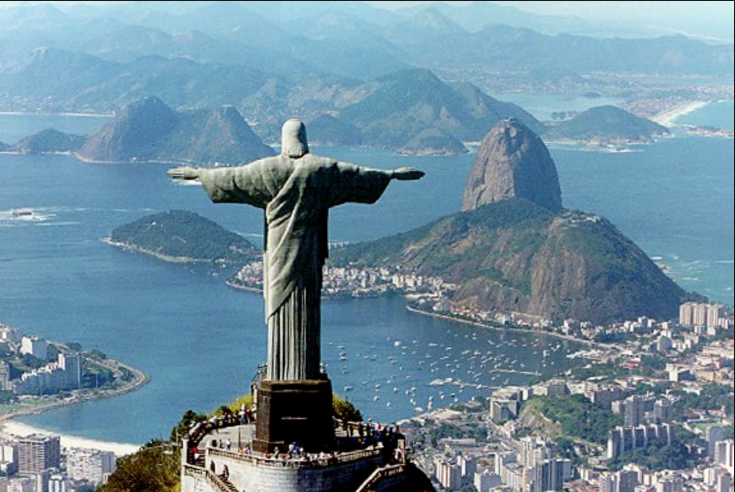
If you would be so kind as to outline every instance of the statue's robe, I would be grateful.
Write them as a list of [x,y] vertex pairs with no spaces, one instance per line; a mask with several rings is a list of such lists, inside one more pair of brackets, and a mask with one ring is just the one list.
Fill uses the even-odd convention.
[[322,269],[328,254],[328,209],[349,202],[372,204],[379,199],[391,180],[392,172],[362,167],[308,154],[296,159],[282,155],[256,161],[243,167],[200,170],[200,180],[212,201],[219,203],[242,203],[265,209],[264,292],[268,330],[268,378],[272,380],[306,380],[320,378],[320,301],[322,282]]

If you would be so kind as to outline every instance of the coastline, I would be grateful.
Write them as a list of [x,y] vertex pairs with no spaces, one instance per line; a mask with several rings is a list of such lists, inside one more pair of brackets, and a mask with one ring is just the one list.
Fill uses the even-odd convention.
[[669,128],[677,126],[676,120],[680,117],[698,110],[711,103],[708,101],[696,100],[680,104],[672,108],[657,114],[650,118],[653,121],[661,125]]
[[[118,372],[122,369],[129,371],[133,375],[133,379],[120,387],[102,391],[76,390],[72,397],[61,399],[56,399],[35,405],[21,407],[0,416],[0,437],[23,437],[35,433],[60,435],[19,422],[12,420],[16,417],[24,415],[37,414],[58,408],[85,402],[109,398],[122,395],[139,389],[150,381],[150,377],[136,368],[112,359],[93,359],[95,363],[101,365],[114,372]],[[61,435],[64,446],[69,447],[81,447],[108,451],[113,451],[116,455],[121,456],[137,451],[140,446],[135,444],[100,441],[76,436]]]
[[436,313],[431,313],[418,309],[414,308],[407,304],[406,309],[413,313],[474,326],[485,329],[508,332],[506,331],[521,333],[553,337],[576,343],[578,343],[592,347],[603,347],[604,345],[592,341],[579,339],[574,337],[557,333],[528,329],[522,329],[518,328],[493,326],[475,321],[452,317],[447,315]]
[[64,448],[78,448],[93,449],[103,451],[110,451],[119,457],[134,453],[140,449],[141,445],[126,443],[112,442],[102,441],[91,439],[55,433],[40,429],[24,423],[15,421],[5,421],[0,423],[0,435],[17,437],[24,437],[35,434],[52,435],[58,435],[61,439],[61,446]]
[[228,286],[235,289],[259,294],[263,294],[263,288],[251,287],[247,286],[240,283],[234,282],[232,280],[228,280],[224,283]]
[[126,243],[123,243],[114,241],[110,238],[103,238],[102,241],[107,244],[122,249],[122,250],[145,254],[169,263],[187,264],[206,263],[212,263],[208,260],[203,260],[187,257],[177,257],[166,255],[159,253]]

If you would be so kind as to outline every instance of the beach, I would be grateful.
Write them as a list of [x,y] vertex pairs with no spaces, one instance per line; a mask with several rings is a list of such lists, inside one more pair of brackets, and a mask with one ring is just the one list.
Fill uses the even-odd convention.
[[706,101],[691,101],[677,105],[670,109],[664,111],[652,117],[651,120],[668,128],[676,126],[676,119],[682,116],[698,110],[708,105],[710,103]]
[[108,442],[54,433],[50,432],[16,421],[10,420],[0,423],[0,435],[19,437],[26,437],[33,434],[54,435],[59,435],[62,448],[82,448],[113,452],[116,456],[121,457],[136,452],[140,447],[140,445],[126,443]]

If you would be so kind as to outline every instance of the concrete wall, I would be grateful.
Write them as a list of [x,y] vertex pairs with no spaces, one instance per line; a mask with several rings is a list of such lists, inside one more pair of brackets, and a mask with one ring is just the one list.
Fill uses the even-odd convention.
[[[215,473],[220,474],[226,464],[229,470],[229,481],[239,490],[246,490],[250,492],[313,492],[336,491],[355,491],[375,469],[384,464],[383,456],[374,456],[348,462],[341,462],[332,465],[301,469],[248,460],[231,453],[208,453],[206,460],[206,469],[211,471],[211,463],[215,464]],[[194,477],[183,472],[181,492],[217,492],[208,485],[204,475]]]
[[181,492],[217,492],[210,488],[206,481],[203,477],[195,477],[187,475],[185,471],[182,473],[181,488]]

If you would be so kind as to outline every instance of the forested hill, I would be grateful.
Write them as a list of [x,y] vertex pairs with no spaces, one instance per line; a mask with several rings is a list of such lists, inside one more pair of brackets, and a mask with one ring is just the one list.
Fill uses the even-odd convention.
[[146,253],[169,261],[188,262],[222,262],[242,265],[260,258],[260,252],[250,242],[241,236],[225,229],[212,221],[192,212],[180,210],[174,210],[148,216],[114,229],[111,234],[110,241],[114,245]]

